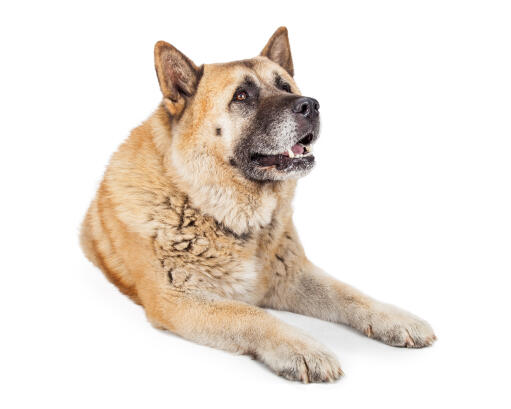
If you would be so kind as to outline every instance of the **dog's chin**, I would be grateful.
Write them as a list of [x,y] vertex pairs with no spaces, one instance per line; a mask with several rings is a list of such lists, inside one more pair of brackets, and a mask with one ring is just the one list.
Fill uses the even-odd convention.
[[246,178],[255,181],[264,182],[281,181],[289,179],[296,179],[307,175],[313,168],[315,164],[315,157],[311,154],[298,158],[291,158],[281,155],[267,155],[253,154],[250,158],[244,165],[240,167],[243,173]]

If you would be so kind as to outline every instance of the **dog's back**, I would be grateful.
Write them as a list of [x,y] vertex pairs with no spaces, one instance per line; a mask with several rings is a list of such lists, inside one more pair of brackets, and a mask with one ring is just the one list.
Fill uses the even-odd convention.
[[[87,212],[82,224],[80,236],[81,246],[87,258],[103,271],[107,278],[134,301],[140,303],[137,293],[135,280],[120,253],[121,238],[128,233],[126,224],[121,221],[122,214],[128,219],[142,218],[150,212],[149,202],[144,201],[144,192],[150,198],[159,191],[166,190],[170,187],[164,173],[154,141],[153,131],[149,119],[133,131],[128,138],[113,155],[97,192]],[[157,111],[151,118],[161,115],[161,111]],[[120,202],[120,206],[116,206],[116,202]]]

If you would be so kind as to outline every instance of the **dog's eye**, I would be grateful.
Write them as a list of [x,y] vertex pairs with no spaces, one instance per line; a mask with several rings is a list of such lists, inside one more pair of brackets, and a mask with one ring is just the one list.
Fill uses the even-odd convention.
[[233,99],[236,101],[243,101],[247,99],[248,97],[248,93],[244,90],[238,90],[234,95]]
[[291,93],[291,88],[289,84],[285,83],[284,82],[281,86],[281,89],[288,93]]

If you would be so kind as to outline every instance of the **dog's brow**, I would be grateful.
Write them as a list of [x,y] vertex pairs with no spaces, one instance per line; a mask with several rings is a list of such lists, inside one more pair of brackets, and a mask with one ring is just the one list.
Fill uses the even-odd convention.
[[243,86],[257,88],[258,86],[257,82],[252,76],[246,75],[248,76],[245,76],[242,84]]
[[273,72],[274,76],[275,85],[278,86],[278,87],[283,85],[288,83],[283,79],[282,78],[279,73],[275,72],[274,73]]

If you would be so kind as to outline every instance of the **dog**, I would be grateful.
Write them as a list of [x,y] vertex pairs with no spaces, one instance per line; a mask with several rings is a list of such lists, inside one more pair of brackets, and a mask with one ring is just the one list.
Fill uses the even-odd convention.
[[257,57],[228,63],[197,65],[172,45],[162,41],[156,43],[154,51],[156,72],[163,98],[155,112],[141,125],[135,129],[112,157],[103,179],[83,221],[80,239],[85,254],[121,291],[144,308],[149,322],[158,328],[170,331],[188,340],[235,353],[250,355],[284,378],[304,382],[331,382],[343,375],[337,358],[325,347],[307,335],[269,314],[263,308],[285,310],[351,326],[365,335],[393,346],[420,348],[431,345],[436,338],[430,324],[412,314],[375,300],[326,274],[307,259],[292,221],[291,202],[298,179],[311,171],[315,162],[312,147],[319,137],[319,104],[316,99],[302,96],[293,78],[294,70],[287,29],[280,26]]

